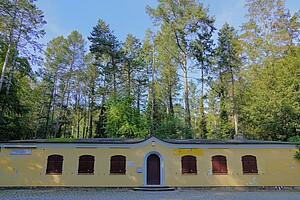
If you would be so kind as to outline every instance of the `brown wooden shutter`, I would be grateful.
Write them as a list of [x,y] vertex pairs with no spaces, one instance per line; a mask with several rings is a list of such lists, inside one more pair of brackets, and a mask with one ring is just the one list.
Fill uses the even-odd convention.
[[227,169],[227,161],[225,156],[217,155],[219,156],[213,156],[212,159],[212,172],[218,174],[227,174],[228,170]]
[[242,161],[243,173],[247,174],[248,173],[258,173],[257,164],[256,157],[251,155],[247,155],[242,157]]
[[110,173],[115,174],[125,174],[126,172],[126,157],[121,155],[115,155],[117,156],[112,156],[111,158],[110,169]]
[[185,173],[197,173],[197,166],[196,157],[194,156],[183,156],[181,160],[182,164],[182,171],[183,175]]
[[64,156],[58,155],[51,155],[49,156],[48,157],[47,162],[47,166],[46,173],[49,174],[60,174],[62,173],[63,157]]
[[83,155],[79,157],[79,160],[78,173],[82,173],[93,174],[94,172],[94,156],[90,155]]

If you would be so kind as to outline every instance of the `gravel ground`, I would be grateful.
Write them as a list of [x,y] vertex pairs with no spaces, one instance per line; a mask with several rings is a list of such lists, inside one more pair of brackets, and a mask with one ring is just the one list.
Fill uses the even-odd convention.
[[240,199],[245,200],[300,200],[300,191],[254,191],[250,192],[232,191],[227,191],[203,190],[193,189],[189,190],[181,189],[173,191],[150,192],[140,191],[134,191],[131,189],[112,189],[90,188],[62,188],[58,189],[49,188],[47,189],[0,189],[0,199],[11,200],[50,200],[56,199],[65,200],[91,200],[95,199],[104,200],[196,200],[200,199],[207,200],[236,200]]

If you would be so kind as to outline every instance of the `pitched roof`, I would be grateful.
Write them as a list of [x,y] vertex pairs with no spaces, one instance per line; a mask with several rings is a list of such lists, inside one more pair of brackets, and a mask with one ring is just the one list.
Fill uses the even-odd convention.
[[248,140],[244,139],[242,140],[224,139],[162,139],[156,136],[151,136],[147,138],[137,138],[133,139],[119,138],[80,138],[76,139],[72,138],[68,139],[67,138],[63,139],[44,139],[22,140],[15,140],[4,142],[0,142],[1,143],[20,143],[24,144],[29,143],[71,143],[94,144],[135,144],[143,142],[152,138],[155,138],[164,142],[171,144],[226,144],[237,144],[235,145],[244,144],[266,144],[264,145],[273,144],[286,144],[295,145],[300,144],[300,143],[290,142],[273,141],[255,140]]

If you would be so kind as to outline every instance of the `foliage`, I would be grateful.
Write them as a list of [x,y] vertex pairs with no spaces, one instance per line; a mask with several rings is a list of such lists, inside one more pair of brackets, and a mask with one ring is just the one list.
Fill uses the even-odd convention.
[[[244,41],[244,46],[248,64],[253,67],[258,66],[263,66],[267,63],[270,63],[274,57],[279,57],[287,50],[289,46],[293,41],[295,27],[291,24],[289,11],[285,8],[284,4],[285,0],[247,0],[245,5],[248,10],[248,12],[245,17],[249,19],[247,22],[242,25],[243,34],[241,36]],[[298,21],[295,18],[294,21]]]
[[[122,59],[121,44],[113,33],[108,26],[103,20],[99,19],[97,25],[93,29],[90,37],[88,37],[89,41],[91,42],[90,49],[91,54],[94,56],[96,62],[94,64],[98,65],[101,69],[101,72],[104,76],[104,81],[108,84],[105,84],[106,93],[112,87],[114,95],[117,93],[117,80],[119,76],[118,64],[120,63]],[[102,64],[103,61],[106,60],[106,62]]]
[[98,138],[105,138],[109,137],[109,136],[106,131],[106,124],[107,122],[106,109],[104,105],[100,108],[99,120],[96,122],[96,126],[95,137]]
[[[73,31],[67,38],[60,36],[51,40],[47,45],[47,48],[45,53],[46,59],[44,67],[40,68],[39,74],[41,77],[41,81],[38,85],[41,90],[41,100],[38,106],[39,118],[37,124],[37,130],[38,136],[44,137],[60,137],[64,134],[65,137],[71,136],[69,129],[67,132],[68,126],[72,125],[77,128],[77,136],[79,133],[79,124],[84,111],[81,107],[83,100],[84,93],[88,92],[84,88],[85,74],[90,70],[86,70],[85,49],[85,42],[82,37],[77,31]],[[70,112],[73,106],[75,113]],[[75,98],[70,99],[70,95]]]
[[[185,121],[185,126],[191,128],[191,118],[189,101],[188,80],[188,71],[190,70],[190,66],[188,66],[188,61],[192,56],[193,48],[196,42],[192,42],[195,40],[194,35],[205,35],[200,31],[206,30],[208,26],[212,26],[213,21],[208,15],[208,9],[204,8],[203,4],[202,4],[195,0],[185,0],[181,1],[165,0],[159,0],[159,4],[156,9],[152,8],[148,6],[147,11],[153,20],[156,25],[160,25],[160,33],[165,40],[161,40],[160,43],[163,48],[168,54],[172,56],[178,67],[182,70],[184,86],[183,90],[184,98],[184,106],[185,113],[184,117]],[[170,40],[166,40],[167,37]]]
[[198,118],[197,127],[199,134],[202,138],[206,138],[207,132],[207,117],[206,117],[204,104],[206,103],[205,87],[207,87],[211,79],[213,65],[215,53],[213,37],[213,34],[216,29],[214,26],[214,18],[210,18],[207,16],[204,20],[205,22],[200,28],[197,32],[197,38],[192,42],[190,47],[192,51],[192,55],[193,59],[195,59],[199,69],[202,71],[198,79],[201,86],[201,94],[199,98],[199,103],[197,111],[199,116]]
[[289,138],[300,134],[299,123],[300,114],[299,95],[299,60],[300,46],[296,47],[292,47],[282,58],[276,60],[275,64],[268,64],[266,68],[261,69],[260,75],[247,84],[245,93],[249,99],[244,104],[242,113],[244,121],[243,123],[246,128],[253,133],[256,134],[257,139],[274,140],[281,140],[285,141]]
[[117,95],[107,102],[106,111],[107,122],[106,123],[106,133],[109,137],[128,138],[144,137],[146,132],[147,125],[140,114],[138,109],[133,106],[134,100],[133,96],[128,95],[120,96],[122,95]]
[[163,120],[158,124],[157,129],[155,135],[159,136],[160,138],[177,139],[181,139],[186,138],[191,139],[191,130],[189,130],[188,126],[187,128],[184,124],[179,118],[171,114],[170,114],[166,116],[164,120]]
[[300,160],[300,136],[299,135],[291,137],[290,137],[288,141],[291,142],[299,143],[298,144],[296,147],[299,148],[299,151],[296,152],[294,156],[294,158]]
[[290,142],[300,142],[300,136],[298,135],[296,136],[291,137],[287,140]]
[[[4,78],[9,79],[10,74],[14,72],[14,63],[18,53],[23,57],[27,56],[27,60],[34,62],[38,56],[34,53],[38,50],[41,50],[41,45],[36,41],[40,38],[43,37],[45,33],[42,28],[45,23],[43,13],[34,3],[34,0],[21,0],[17,1],[7,0],[3,0],[0,5],[0,34],[3,38],[5,43],[7,44],[7,48],[4,61],[2,67],[2,72],[0,78],[0,92],[3,88]],[[8,87],[6,87],[6,91],[9,92],[10,85],[10,81],[8,81]]]
[[0,87],[0,103],[1,107],[0,118],[0,140],[17,139],[24,139],[34,137],[34,124],[31,115],[33,115],[34,109],[34,104],[36,100],[32,94],[34,92],[31,86],[33,85],[31,68],[30,64],[35,62],[38,57],[36,53],[42,46],[36,41],[45,34],[42,27],[46,22],[44,21],[42,11],[38,9],[33,0],[31,1],[20,0],[20,1],[5,0],[0,2],[0,62],[1,66]]
[[[294,158],[298,159],[298,160],[300,160],[300,151],[296,152],[294,156]],[[299,147],[299,146],[298,146]],[[299,149],[300,149],[300,148]]]
[[[237,34],[234,28],[225,23],[222,27],[218,33],[218,45],[215,50],[215,55],[216,63],[212,69],[211,69],[213,76],[210,82],[211,89],[210,93],[215,96],[213,101],[218,101],[217,104],[219,108],[218,114],[218,118],[214,129],[210,131],[209,136],[210,138],[214,137],[221,138],[232,138],[235,133],[238,134],[237,114],[237,110],[238,104],[236,100],[236,90],[238,82],[238,76],[241,66],[241,62],[239,56],[239,46]],[[234,134],[233,134],[232,130],[234,130]]]
[[286,141],[288,138],[299,134],[299,94],[299,70],[298,63],[299,47],[294,44],[295,40],[295,36],[299,33],[299,16],[295,15],[291,16],[288,10],[285,8],[283,0],[260,1],[256,0],[247,0],[246,5],[248,12],[246,16],[249,20],[242,25],[243,33],[240,38],[243,40],[243,54],[245,57],[245,65],[240,73],[243,77],[241,88],[243,92],[240,100],[241,110],[241,127],[244,132],[251,132],[252,136],[257,139],[274,140],[282,140]]
[[13,77],[11,85],[10,92],[8,96],[2,91],[0,94],[0,103],[2,106],[1,115],[2,117],[0,123],[0,136],[1,134],[0,140],[25,139],[32,138],[33,136],[34,124],[33,124],[30,116],[32,111],[34,107],[35,98],[30,94],[34,91],[30,88],[31,81],[27,78],[25,74],[18,73]]

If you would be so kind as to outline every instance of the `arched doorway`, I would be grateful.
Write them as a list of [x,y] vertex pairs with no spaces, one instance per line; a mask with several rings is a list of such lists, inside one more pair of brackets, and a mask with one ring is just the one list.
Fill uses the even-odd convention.
[[147,185],[159,185],[162,183],[160,182],[161,176],[160,178],[161,172],[160,173],[161,168],[160,159],[158,155],[154,154],[150,154],[147,158]]

